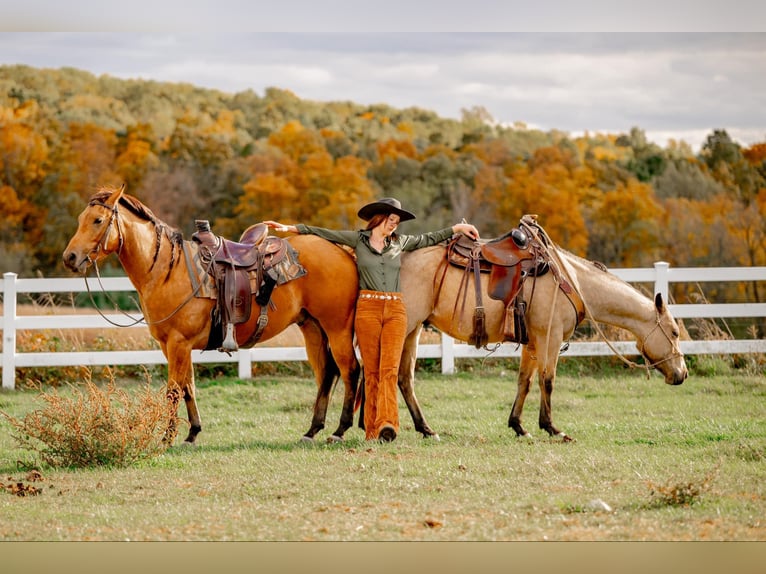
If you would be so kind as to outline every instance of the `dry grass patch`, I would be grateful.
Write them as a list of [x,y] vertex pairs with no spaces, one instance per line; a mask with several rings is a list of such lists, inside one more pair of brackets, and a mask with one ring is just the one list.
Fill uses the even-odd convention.
[[[57,390],[41,391],[38,398],[45,404],[43,408],[31,411],[20,420],[0,410],[0,414],[8,420],[15,431],[13,438],[24,448],[37,454],[42,463],[55,467],[78,468],[97,466],[127,466],[139,460],[153,457],[165,451],[170,442],[167,435],[169,422],[178,418],[164,391],[153,391],[148,383],[133,394],[117,387],[113,378],[103,387],[96,385],[88,376],[80,386],[69,385],[71,393],[63,394]],[[30,462],[27,466],[34,467],[38,463]]]

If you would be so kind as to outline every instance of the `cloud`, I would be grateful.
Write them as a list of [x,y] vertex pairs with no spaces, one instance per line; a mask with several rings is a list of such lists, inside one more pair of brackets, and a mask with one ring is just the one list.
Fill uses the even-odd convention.
[[516,122],[569,132],[626,132],[634,127],[699,146],[711,129],[722,128],[748,145],[766,138],[766,34],[678,33],[254,33],[163,33],[0,33],[0,64],[22,63],[38,67],[68,66],[119,77],[190,83],[231,93],[251,89],[261,94],[268,87],[286,88],[302,98],[323,101],[337,100],[368,104],[385,103],[395,107],[421,107],[447,117],[460,118],[462,110],[483,105],[498,122]]

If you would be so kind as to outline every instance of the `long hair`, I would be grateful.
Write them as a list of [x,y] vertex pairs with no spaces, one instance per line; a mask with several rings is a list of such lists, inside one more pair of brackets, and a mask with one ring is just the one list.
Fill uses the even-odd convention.
[[368,222],[367,226],[366,226],[365,230],[371,230],[379,225],[384,221],[388,219],[390,213],[379,213],[372,216]]

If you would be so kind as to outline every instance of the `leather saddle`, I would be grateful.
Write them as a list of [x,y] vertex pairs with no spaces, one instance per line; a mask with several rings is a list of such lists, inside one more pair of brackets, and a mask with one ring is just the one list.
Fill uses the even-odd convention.
[[207,349],[214,348],[229,353],[238,349],[233,326],[248,321],[251,315],[253,294],[261,309],[255,332],[246,345],[256,344],[268,322],[267,313],[272,291],[276,285],[304,275],[306,271],[298,264],[297,253],[286,240],[268,234],[268,227],[262,223],[254,224],[245,230],[237,242],[213,234],[207,220],[196,220],[196,230],[192,235],[192,240],[200,244],[200,253],[203,260],[209,262],[208,269],[217,289],[217,303],[214,311],[213,323],[223,328],[223,334],[217,329],[212,329]]
[[505,306],[505,314],[503,324],[503,340],[524,344],[528,342],[525,324],[523,320],[526,304],[518,297],[525,277],[542,275],[547,269],[547,265],[538,253],[535,244],[521,228],[515,228],[498,239],[475,241],[464,235],[460,235],[450,241],[447,248],[447,258],[450,264],[466,270],[459,291],[463,293],[464,302],[467,285],[466,276],[473,275],[476,294],[476,305],[473,318],[473,330],[468,342],[479,348],[487,344],[488,338],[486,330],[480,278],[480,273],[489,273],[487,294],[490,298],[502,301]]

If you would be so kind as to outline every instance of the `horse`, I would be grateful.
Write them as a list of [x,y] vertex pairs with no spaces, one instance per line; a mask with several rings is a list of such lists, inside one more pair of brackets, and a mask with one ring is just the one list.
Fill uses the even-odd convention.
[[[602,323],[625,329],[636,337],[638,349],[646,361],[645,367],[659,369],[668,385],[679,385],[689,376],[679,344],[679,327],[659,293],[651,299],[609,271],[602,265],[579,257],[549,241],[546,260],[560,272],[525,278],[519,293],[526,305],[524,320],[528,339],[522,346],[516,394],[507,424],[518,436],[531,437],[521,422],[523,407],[532,381],[537,373],[541,396],[539,428],[567,443],[572,438],[553,424],[551,409],[551,399],[560,351],[563,343],[569,340],[583,316],[595,324]],[[408,333],[402,354],[398,384],[417,431],[425,437],[439,438],[426,421],[414,391],[414,378],[418,341],[424,322],[458,340],[470,341],[473,333],[473,314],[477,298],[472,288],[465,290],[465,271],[448,263],[446,244],[439,245],[402,254],[401,285],[408,316]],[[502,343],[505,303],[488,297],[488,274],[480,273],[481,289],[488,343]],[[568,294],[562,287],[566,284],[571,286]]]
[[[193,444],[203,428],[196,398],[192,351],[206,348],[210,338],[215,299],[198,296],[185,261],[184,250],[190,246],[180,232],[164,223],[136,198],[125,193],[122,188],[102,188],[93,195],[78,218],[78,227],[63,253],[63,263],[71,271],[85,275],[89,268],[114,252],[138,294],[144,319],[168,362],[167,395],[175,413],[183,395],[190,425],[184,444]],[[250,346],[255,331],[260,328],[258,340],[265,341],[277,335],[292,324],[297,324],[304,337],[308,360],[316,376],[317,392],[310,429],[301,438],[310,442],[323,427],[330,395],[339,375],[343,380],[345,389],[339,426],[327,441],[341,441],[346,430],[352,426],[360,371],[353,344],[353,322],[358,288],[356,267],[352,258],[338,246],[315,236],[304,235],[284,239],[296,250],[305,274],[276,286],[263,310],[267,317],[266,327],[256,325],[261,309],[253,295],[251,318],[236,325],[235,335],[238,345]],[[174,416],[167,427],[166,442],[172,444],[177,434]]]

